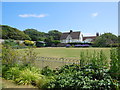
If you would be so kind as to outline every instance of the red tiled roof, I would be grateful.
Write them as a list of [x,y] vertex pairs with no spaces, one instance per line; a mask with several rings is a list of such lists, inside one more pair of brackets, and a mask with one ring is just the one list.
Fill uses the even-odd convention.
[[94,39],[98,36],[85,36],[84,38],[83,36],[83,41],[87,39]]

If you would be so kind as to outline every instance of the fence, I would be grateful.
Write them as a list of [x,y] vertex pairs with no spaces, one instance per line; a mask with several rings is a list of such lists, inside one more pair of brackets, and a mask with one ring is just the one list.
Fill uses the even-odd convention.
[[64,58],[60,58],[46,57],[41,57],[37,58],[37,59],[35,63],[36,66],[40,68],[42,68],[46,66],[48,66],[53,69],[58,68],[64,65],[67,65],[75,63],[75,64],[79,64],[80,62],[80,60],[78,59],[72,59]]

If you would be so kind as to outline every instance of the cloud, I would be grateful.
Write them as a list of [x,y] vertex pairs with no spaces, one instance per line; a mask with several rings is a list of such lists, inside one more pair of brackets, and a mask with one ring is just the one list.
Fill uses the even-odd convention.
[[42,18],[48,16],[45,14],[38,14],[40,15],[34,14],[21,14],[17,16],[24,18],[33,17],[38,18]]
[[96,13],[92,13],[91,16],[94,17],[98,16],[98,12],[94,12]]

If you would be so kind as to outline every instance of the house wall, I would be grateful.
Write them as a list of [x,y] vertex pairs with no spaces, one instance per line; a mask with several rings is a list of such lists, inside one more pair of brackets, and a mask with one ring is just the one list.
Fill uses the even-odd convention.
[[86,42],[90,42],[94,39],[89,38],[84,40]]
[[83,40],[83,35],[84,34],[80,33],[79,40],[81,43]]
[[82,42],[78,39],[73,39],[69,40],[65,39],[60,41],[62,42],[60,43],[64,43],[75,42]]
[[66,39],[62,40],[61,39],[61,43],[65,43],[76,42],[82,42],[83,41],[83,37],[81,33],[79,36],[79,39],[72,39],[72,38],[69,34],[68,37]]
[[59,41],[62,43],[67,43],[66,39],[62,40]]
[[80,42],[80,40],[78,39],[72,39],[72,42]]

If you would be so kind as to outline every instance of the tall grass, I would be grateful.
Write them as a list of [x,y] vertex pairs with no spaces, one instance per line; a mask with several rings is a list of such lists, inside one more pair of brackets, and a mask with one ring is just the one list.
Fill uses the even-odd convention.
[[120,50],[119,52],[120,48],[114,48],[112,50],[111,48],[111,53],[110,57],[111,59],[110,66],[111,64],[110,69],[111,75],[115,78],[120,80],[120,57],[119,59],[120,55],[119,57],[120,53]]
[[34,48],[29,48],[25,50],[24,54],[22,54],[20,53],[22,63],[28,65],[26,64],[34,65],[35,61],[37,58],[37,53],[34,52]]
[[87,50],[88,51],[84,51],[80,53],[80,66],[83,67],[84,65],[91,64],[94,66],[96,66],[100,68],[103,67],[108,67],[109,64],[106,56],[105,57],[105,53],[101,50],[100,52],[96,51],[98,52],[94,51],[95,52],[91,53]]
[[4,47],[3,45],[2,50],[2,64],[12,65],[16,63],[19,59],[18,52],[14,49],[13,49],[10,47]]
[[3,47],[2,50],[2,64],[10,65],[19,64],[24,64],[25,65],[30,64],[34,64],[35,60],[37,59],[37,55],[34,51],[34,48],[29,48],[25,50],[25,53],[21,53],[17,50],[10,47]]

